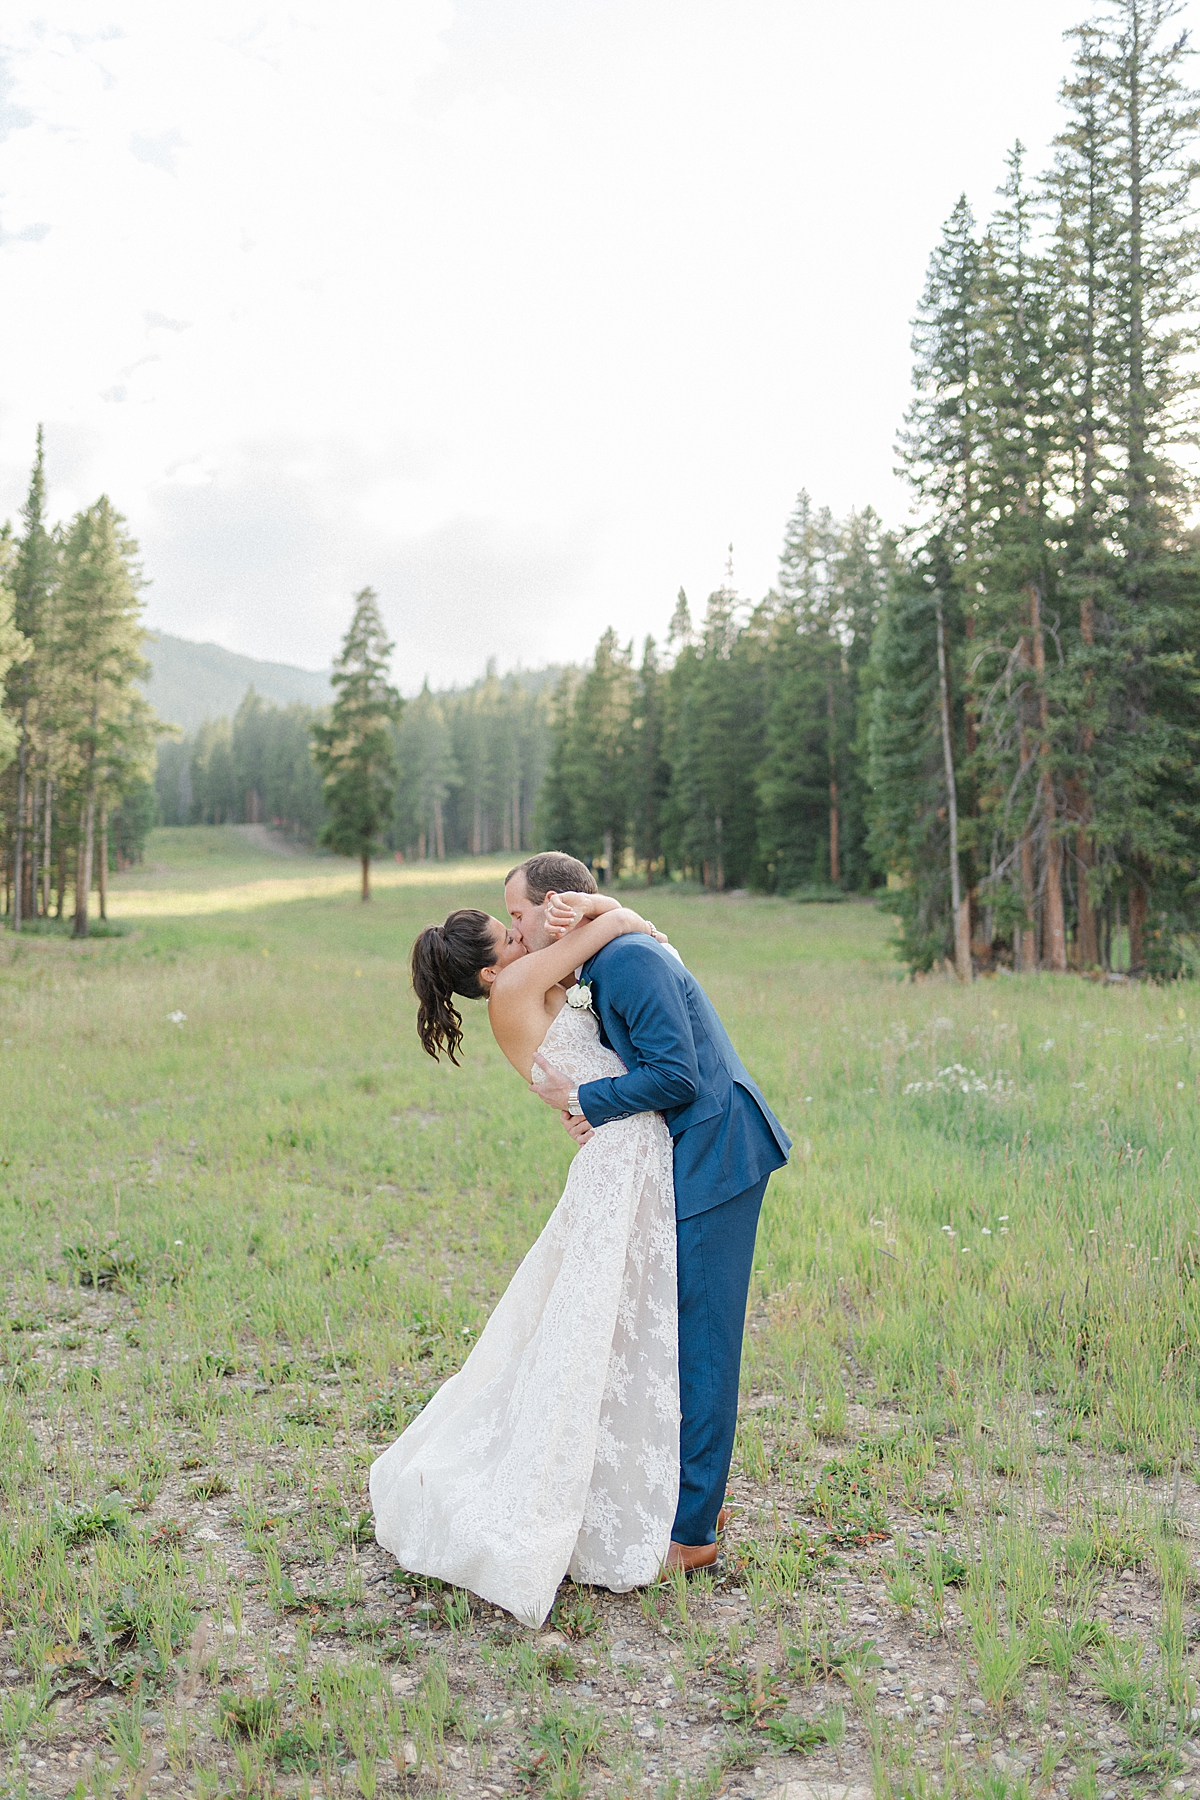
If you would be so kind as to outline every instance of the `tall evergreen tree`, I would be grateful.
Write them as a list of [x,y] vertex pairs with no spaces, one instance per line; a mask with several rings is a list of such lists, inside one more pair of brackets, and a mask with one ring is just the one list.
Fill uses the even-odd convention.
[[314,758],[323,776],[327,817],[320,839],[337,853],[359,858],[362,873],[361,898],[365,903],[370,897],[370,860],[381,847],[381,836],[391,816],[396,770],[391,728],[401,709],[400,697],[387,679],[389,662],[394,647],[387,637],[374,591],[366,586],[355,596],[354,613],[331,677],[335,696],[327,723],[313,727]]
[[[1052,264],[1035,244],[1036,200],[1024,177],[1022,145],[1010,153],[1002,206],[989,224],[984,246],[980,307],[982,330],[976,356],[984,441],[979,461],[977,492],[983,521],[976,537],[976,597],[970,601],[971,628],[982,635],[976,653],[987,731],[978,751],[976,777],[994,802],[991,817],[1005,844],[987,877],[988,890],[1015,868],[1023,907],[1014,954],[1019,967],[1066,971],[1067,959],[1062,850],[1053,671],[1047,669],[1047,623],[1058,626],[1058,576],[1064,531],[1056,481],[1064,471],[1060,451],[1061,383],[1052,313]],[[1055,628],[1051,646],[1062,643]]]
[[85,938],[89,932],[89,897],[95,866],[96,838],[110,804],[125,784],[148,776],[154,737],[155,717],[134,684],[147,678],[150,666],[144,657],[137,547],[108,498],[103,497],[74,518],[64,537],[58,607],[58,649],[63,664],[65,732],[74,756],[64,798],[77,818],[74,935]]
[[38,728],[47,724],[51,670],[48,656],[35,654],[39,644],[45,652],[51,621],[52,599],[57,582],[57,547],[47,522],[43,428],[38,425],[35,455],[28,493],[22,509],[22,529],[10,578],[15,628],[30,642],[31,652],[10,666],[9,701],[16,716],[18,733],[14,845],[13,928],[20,931],[24,915],[36,909],[36,853],[31,785],[34,778],[40,734]]
[[740,602],[729,571],[724,585],[710,595],[699,643],[684,644],[676,658],[668,685],[668,737],[672,770],[667,835],[675,862],[694,871],[708,888],[717,890],[757,879],[758,857],[754,773],[762,754],[763,699],[758,665],[746,652],[737,617]]
[[1126,888],[1132,967],[1146,965],[1146,924],[1156,888],[1165,904],[1175,905],[1196,875],[1199,836],[1192,713],[1183,698],[1200,644],[1200,588],[1184,534],[1185,510],[1195,491],[1181,459],[1195,429],[1197,323],[1193,283],[1200,255],[1191,196],[1200,105],[1183,78],[1189,38],[1166,30],[1181,9],[1173,0],[1111,0],[1092,41],[1103,79],[1107,144],[1103,161],[1109,229],[1097,382],[1112,444],[1107,530],[1119,553],[1096,629],[1094,703],[1106,725],[1093,748],[1095,793],[1092,834],[1113,879]]
[[630,648],[621,646],[611,627],[600,638],[590,668],[586,670],[575,691],[567,764],[571,793],[572,835],[587,863],[601,865],[610,883],[619,872],[628,840],[632,810],[635,757],[633,731],[635,683]]

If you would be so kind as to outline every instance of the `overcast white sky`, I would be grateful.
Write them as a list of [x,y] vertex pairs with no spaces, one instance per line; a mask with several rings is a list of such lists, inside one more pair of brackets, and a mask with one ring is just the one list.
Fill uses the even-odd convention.
[[909,323],[932,244],[961,189],[986,212],[1012,139],[1022,136],[1039,168],[1056,125],[1065,29],[1088,14],[1083,0],[462,0],[57,0],[0,28],[0,517],[20,506],[39,418],[46,424],[53,508],[61,517],[106,490],[128,516],[144,550],[150,625],[266,658],[325,667],[344,630],[354,589],[374,584],[398,645],[395,672],[403,689],[473,679],[491,654],[504,666],[586,656],[601,629],[662,635],[680,584],[700,611],[734,541],[738,587],[755,598],[772,582],[784,521],[800,486],[838,511],[870,503],[891,522],[905,516],[891,448],[909,389]]

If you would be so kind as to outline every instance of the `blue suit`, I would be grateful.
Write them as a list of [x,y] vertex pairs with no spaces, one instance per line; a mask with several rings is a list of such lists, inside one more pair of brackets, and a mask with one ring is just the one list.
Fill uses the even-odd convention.
[[627,1075],[581,1084],[578,1103],[593,1127],[643,1111],[662,1111],[673,1140],[679,1288],[679,1352],[681,1401],[680,1498],[672,1538],[692,1546],[713,1542],[735,1435],[742,1337],[758,1216],[768,1176],[786,1161],[791,1142],[745,1069],[707,996],[679,959],[647,935],[630,934],[607,946],[583,968],[605,1040],[627,1066]]

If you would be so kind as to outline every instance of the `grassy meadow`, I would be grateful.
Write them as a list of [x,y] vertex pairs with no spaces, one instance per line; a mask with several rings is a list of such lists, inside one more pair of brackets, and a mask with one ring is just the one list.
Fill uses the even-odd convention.
[[0,1345],[0,1783],[14,1795],[271,1794],[765,1795],[786,1781],[870,1786],[884,1794],[1107,1800],[1163,1787],[1200,1792],[1193,1606],[1200,1497],[1196,1479],[1200,1008],[1192,990],[1001,975],[963,991],[950,980],[902,981],[880,910],[657,889],[637,896],[704,983],[795,1144],[791,1165],[772,1180],[760,1232],[725,1556],[719,1573],[621,1598],[565,1586],[547,1629],[533,1634],[466,1594],[407,1579],[373,1543],[364,1480],[370,1462],[458,1363],[559,1194],[572,1148],[550,1111],[524,1092],[472,1010],[464,1068],[435,1067],[418,1050],[405,959],[415,930],[463,902],[499,911],[506,859],[377,870],[372,905],[359,905],[354,867],[280,849],[249,827],[156,832],[144,866],[113,881],[109,938],[0,937],[0,1246],[6,1298]]

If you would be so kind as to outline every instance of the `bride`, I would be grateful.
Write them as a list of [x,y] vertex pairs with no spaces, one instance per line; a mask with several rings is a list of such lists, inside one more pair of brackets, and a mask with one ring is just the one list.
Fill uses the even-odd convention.
[[[679,1413],[675,1229],[671,1141],[660,1113],[640,1113],[603,1125],[575,1156],[558,1206],[516,1273],[465,1363],[370,1469],[376,1539],[405,1569],[465,1587],[536,1627],[547,1617],[563,1575],[622,1592],[655,1579],[666,1559],[679,1485]],[[620,1058],[603,1044],[584,988],[563,989],[573,972],[615,937],[654,928],[615,901],[592,896],[588,906],[599,915],[579,922],[557,942],[531,953],[499,920],[466,908],[421,933],[411,953],[421,1043],[435,1060],[443,1048],[455,1064],[464,1033],[453,995],[487,999],[490,1026],[504,1055],[526,1082],[541,1078],[534,1057],[541,1051],[576,1084],[626,1072]]]

